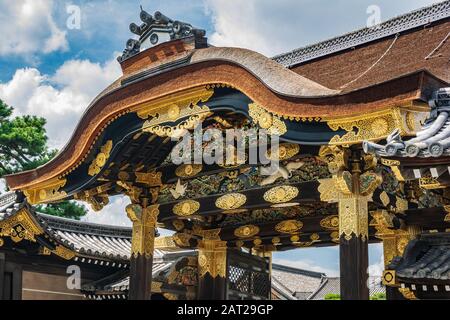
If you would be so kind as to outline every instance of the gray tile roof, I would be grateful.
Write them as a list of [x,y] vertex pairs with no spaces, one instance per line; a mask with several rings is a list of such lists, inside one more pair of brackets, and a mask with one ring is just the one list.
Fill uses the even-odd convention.
[[[327,277],[323,282],[317,290],[313,294],[308,297],[308,300],[324,300],[327,294],[340,294],[340,277]],[[371,279],[374,281],[369,281],[370,286],[369,287],[369,295],[372,296],[378,293],[385,293],[385,287],[381,285],[381,278]]]
[[13,192],[11,192],[0,195],[0,221],[8,218],[12,216],[22,208],[26,207],[35,220],[45,231],[48,236],[57,243],[73,250],[80,255],[74,259],[84,262],[99,263],[103,265],[99,260],[105,261],[116,263],[121,266],[126,266],[130,257],[131,247],[131,228],[119,227],[88,223],[65,218],[57,217],[35,212],[34,208],[30,206]]
[[299,292],[314,292],[319,286],[323,280],[325,274],[317,272],[306,270],[299,269],[276,264],[272,264],[272,286],[279,291],[282,295],[286,296],[288,295],[292,297]]
[[442,281],[448,284],[450,283],[450,233],[432,233],[430,234],[421,234],[418,239],[410,241],[404,253],[403,257],[395,257],[388,268],[396,271],[396,275],[401,281],[408,282],[416,282],[419,280],[431,282]]
[[288,68],[307,61],[325,56],[361,45],[406,31],[429,24],[429,23],[450,17],[450,1],[446,0],[411,12],[394,18],[380,24],[371,28],[365,28],[315,44],[301,48],[273,57],[272,59]]

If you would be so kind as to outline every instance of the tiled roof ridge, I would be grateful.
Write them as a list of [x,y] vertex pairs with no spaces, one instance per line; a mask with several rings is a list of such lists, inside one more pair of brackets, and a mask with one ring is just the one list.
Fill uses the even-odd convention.
[[320,42],[293,50],[289,52],[274,56],[272,59],[286,67],[291,67],[300,63],[348,49],[387,37],[441,20],[450,17],[450,0],[446,0],[429,6],[418,9],[402,15],[397,16],[370,28],[367,27],[354,31]]
[[274,263],[272,263],[272,269],[275,270],[289,272],[300,274],[317,278],[321,278],[327,275],[324,273],[314,271],[306,270],[298,268],[282,265]]
[[119,238],[131,238],[131,228],[129,227],[116,226],[112,225],[100,224],[76,220],[68,218],[55,216],[37,212],[36,215],[41,219],[39,220],[44,220],[48,227],[52,229],[77,233],[90,234],[101,236],[111,236]]

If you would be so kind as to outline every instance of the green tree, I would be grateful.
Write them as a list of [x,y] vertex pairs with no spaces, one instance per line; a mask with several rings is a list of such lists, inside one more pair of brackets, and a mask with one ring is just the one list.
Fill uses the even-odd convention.
[[377,293],[371,296],[370,299],[371,300],[386,300],[386,294],[381,292],[379,293]]
[[74,219],[78,220],[88,212],[85,206],[77,204],[76,202],[70,201],[62,201],[62,202],[36,206],[37,211],[43,213],[51,215],[57,216]]
[[324,297],[324,300],[339,300],[341,299],[340,294],[328,293],[330,294],[326,294]]
[[[13,108],[9,106],[0,99],[0,178],[5,175],[35,168],[46,163],[56,155],[57,150],[50,150],[47,145],[48,138],[45,129],[46,119],[39,117],[26,115],[22,116],[13,116]],[[52,204],[44,206],[38,206],[38,210],[50,214],[78,219],[82,216],[87,213],[87,209],[82,205],[78,205],[76,202],[64,201],[57,204]]]

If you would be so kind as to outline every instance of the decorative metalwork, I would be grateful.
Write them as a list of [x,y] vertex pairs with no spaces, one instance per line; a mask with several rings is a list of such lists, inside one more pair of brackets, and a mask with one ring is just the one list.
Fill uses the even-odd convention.
[[337,215],[334,215],[326,217],[320,221],[320,226],[325,229],[330,230],[338,230],[339,228],[339,216]]
[[411,289],[404,287],[406,288],[398,288],[399,292],[403,295],[403,297],[409,300],[417,300],[417,298],[414,293],[414,292],[410,290]]
[[251,103],[248,107],[249,107],[249,114],[253,121],[257,124],[262,128],[267,130],[269,134],[280,135],[284,135],[287,131],[286,123],[277,116],[273,115],[269,112],[255,103]]
[[244,226],[239,227],[234,231],[234,235],[240,238],[249,238],[254,236],[258,234],[260,230],[258,226],[252,225],[246,225]]
[[76,253],[72,250],[61,245],[58,245],[55,250],[52,251],[54,254],[66,260],[70,260],[74,258],[76,255]]
[[176,137],[183,133],[186,130],[191,130],[210,115],[212,113],[207,113],[197,114],[191,116],[177,125],[173,126],[167,125],[157,125],[149,127],[143,127],[143,132],[148,132],[156,135],[160,137]]
[[201,164],[182,164],[184,165],[180,165],[175,171],[175,174],[179,177],[186,178],[194,176],[198,174],[202,171],[203,167]]
[[173,208],[173,213],[179,216],[188,216],[193,214],[198,211],[200,207],[200,203],[194,200],[186,200],[176,204]]
[[328,179],[320,179],[319,181],[319,185],[318,190],[320,194],[320,199],[321,201],[330,203],[333,202],[337,202],[339,198],[340,194],[339,190],[337,189],[335,185],[335,181],[332,177]]
[[437,189],[441,189],[446,187],[446,186],[441,184],[438,180],[437,178],[429,177],[424,177],[419,179],[419,186],[424,189],[430,190]]
[[66,184],[66,179],[54,178],[34,188],[25,190],[23,191],[26,197],[27,197],[28,203],[32,204],[36,204],[45,202],[49,202],[62,199],[66,197],[68,193],[59,190]]
[[190,241],[192,239],[192,235],[191,234],[183,233],[177,233],[173,235],[172,238],[176,245],[180,247],[189,247],[191,246]]
[[395,107],[382,111],[374,112],[367,114],[344,118],[345,119],[331,119],[327,121],[328,126],[333,130],[336,131],[340,129],[347,131],[343,136],[336,135],[330,140],[330,144],[335,145],[346,145],[358,143],[368,140],[382,139],[387,137],[394,129],[400,128],[402,133],[408,133],[409,131],[403,120],[400,108]]
[[278,158],[277,156],[272,154],[272,149],[268,150],[267,154],[267,158],[273,160],[278,160],[280,161],[289,159],[293,157],[299,153],[300,151],[300,147],[298,144],[290,143],[283,143],[278,146]]
[[278,186],[271,189],[265,192],[263,197],[265,201],[272,203],[282,203],[290,201],[298,196],[299,192],[298,188],[291,186],[283,185],[285,186]]
[[154,245],[155,231],[157,220],[159,213],[158,205],[154,205],[144,208],[137,204],[131,204],[126,207],[127,215],[133,223],[132,232],[132,255],[135,257],[142,255],[149,259],[153,257]]
[[386,207],[389,205],[390,201],[390,199],[388,195],[384,190],[380,195],[380,199],[383,205]]
[[339,234],[344,236],[346,240],[350,240],[353,236],[360,237],[364,241],[368,239],[368,201],[367,197],[357,196],[351,196],[353,197],[339,199]]
[[244,194],[236,193],[231,193],[222,196],[217,199],[215,203],[216,207],[217,207],[224,210],[233,210],[239,208],[246,203],[247,199],[247,198]]
[[275,230],[280,233],[285,233],[290,234],[298,232],[303,226],[303,224],[301,221],[293,220],[286,220],[279,223],[275,226]]
[[94,176],[98,174],[104,166],[105,165],[107,160],[109,159],[111,150],[113,145],[112,140],[108,140],[100,149],[100,151],[90,165],[88,169],[88,173],[90,176]]
[[36,236],[44,233],[42,227],[36,222],[34,220],[28,212],[27,209],[23,208],[16,213],[10,217],[4,220],[0,221],[0,237],[8,236],[16,243],[21,241],[25,239],[29,241],[36,242]]
[[405,180],[399,168],[400,166],[400,161],[396,160],[387,159],[381,158],[381,164],[382,164],[391,168],[392,171],[398,181],[405,181]]
[[160,186],[162,185],[162,180],[161,182],[162,176],[162,172],[151,171],[146,173],[142,172],[135,172],[136,178],[136,183],[141,183],[151,187]]
[[204,277],[207,273],[213,278],[220,277],[225,279],[226,271],[226,242],[217,240],[201,240],[198,247],[199,251],[198,256],[198,271],[200,277]]

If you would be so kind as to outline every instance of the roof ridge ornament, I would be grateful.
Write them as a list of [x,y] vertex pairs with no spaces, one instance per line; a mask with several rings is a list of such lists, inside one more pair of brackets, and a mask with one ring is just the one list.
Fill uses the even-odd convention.
[[431,109],[429,117],[422,126],[421,130],[416,133],[416,136],[406,141],[402,140],[399,129],[394,130],[386,139],[387,145],[382,145],[366,141],[363,142],[363,148],[366,153],[372,153],[378,156],[385,156],[390,157],[397,156],[418,157],[416,156],[427,157],[440,157],[445,153],[450,156],[450,87],[441,88],[433,92],[432,96],[428,103]]
[[144,10],[142,6],[140,6],[141,11],[140,16],[141,24],[131,23],[129,26],[130,31],[135,35],[139,36],[139,40],[133,39],[129,39],[126,43],[126,47],[124,50],[122,55],[117,58],[120,63],[144,50],[157,45],[161,43],[179,39],[194,37],[197,46],[205,47],[206,43],[206,39],[205,37],[206,31],[202,29],[194,28],[191,24],[177,20],[173,20],[163,14],[159,11],[156,11],[153,16]]

